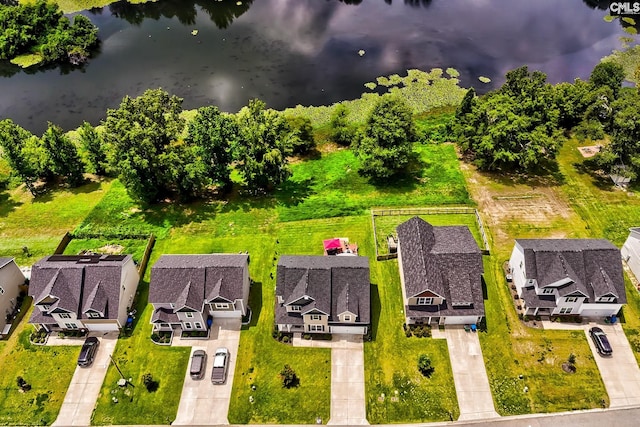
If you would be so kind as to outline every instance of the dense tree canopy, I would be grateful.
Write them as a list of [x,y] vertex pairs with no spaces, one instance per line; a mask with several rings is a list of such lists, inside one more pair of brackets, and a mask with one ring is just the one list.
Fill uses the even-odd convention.
[[83,62],[89,57],[90,51],[98,42],[97,34],[98,30],[85,16],[79,15],[74,16],[73,24],[64,16],[55,3],[49,3],[44,0],[38,0],[32,4],[21,4],[13,6],[0,6],[0,59],[10,59],[22,54],[34,54],[39,55],[44,63],[60,61],[69,62],[76,64]]
[[2,155],[7,161],[9,165],[14,172],[25,184],[28,189],[35,197],[36,193],[34,184],[38,177],[37,171],[28,157],[26,153],[25,147],[28,140],[34,138],[32,134],[13,122],[11,119],[5,119],[0,122],[0,146],[2,149]]
[[459,108],[456,123],[453,127],[453,132],[464,152],[471,154],[481,169],[530,170],[539,166],[543,160],[553,160],[564,138],[558,125],[559,111],[556,105],[553,87],[546,83],[546,74],[536,71],[530,73],[526,66],[506,73],[506,82],[501,88],[471,102],[467,100],[465,109]]
[[83,174],[84,166],[78,154],[76,147],[66,135],[63,131],[61,127],[49,122],[48,127],[42,137],[41,143],[47,158],[42,172],[48,176],[55,176],[66,177],[69,183],[73,186],[79,186],[84,180]]
[[99,175],[105,175],[108,164],[107,153],[107,149],[101,136],[95,128],[89,123],[85,121],[79,129],[79,133],[80,141],[86,152],[88,160],[93,172]]
[[353,127],[348,120],[348,108],[343,104],[338,104],[333,109],[330,120],[331,136],[332,141],[340,145],[346,146],[350,146],[354,139],[355,131]]
[[[177,174],[175,168],[184,163],[182,156],[190,154],[187,150],[177,149],[176,142],[185,125],[184,121],[180,116],[182,100],[160,89],[146,91],[137,98],[125,97],[118,108],[108,110],[104,126],[104,139],[111,147],[113,168],[117,171],[121,180],[132,197],[143,202],[154,202],[166,197],[175,187]],[[176,157],[180,160],[177,164]]]
[[250,101],[248,106],[242,108],[237,115],[239,130],[239,142],[236,150],[237,168],[241,173],[245,180],[247,187],[256,190],[271,190],[286,180],[289,174],[287,155],[290,149],[287,142],[287,138],[290,130],[284,117],[278,111],[267,109],[263,101],[255,99]]
[[613,94],[614,98],[617,97],[623,82],[625,75],[624,68],[619,64],[609,61],[605,61],[597,64],[592,71],[589,81],[595,88],[606,87],[610,88]]
[[401,98],[387,95],[382,97],[374,107],[368,118],[362,135],[357,144],[356,153],[361,162],[359,173],[364,176],[379,180],[388,178],[404,171],[410,160],[413,144],[416,138],[416,132],[413,121],[411,110]]

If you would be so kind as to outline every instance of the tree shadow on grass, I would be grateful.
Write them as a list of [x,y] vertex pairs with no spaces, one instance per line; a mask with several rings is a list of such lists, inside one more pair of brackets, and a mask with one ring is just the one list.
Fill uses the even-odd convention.
[[534,170],[525,172],[519,172],[507,170],[501,170],[489,171],[477,169],[477,172],[484,177],[494,182],[508,187],[512,187],[516,185],[527,185],[533,187],[550,187],[562,185],[566,183],[566,179],[560,170],[556,162],[547,162]]
[[606,191],[610,192],[614,190],[615,186],[607,174],[600,170],[596,170],[591,167],[589,163],[576,163],[571,164],[580,175],[588,175],[591,179],[591,183],[601,191]]
[[6,216],[23,204],[18,202],[17,202],[10,198],[10,194],[6,191],[1,193],[0,194],[0,216]]
[[428,168],[428,163],[419,157],[418,153],[413,152],[408,165],[405,169],[388,178],[376,179],[373,178],[369,180],[369,183],[375,186],[378,191],[389,194],[394,194],[412,192],[420,185],[423,177],[423,172]]
[[288,207],[296,206],[315,193],[316,192],[312,188],[316,180],[312,178],[308,178],[301,181],[295,181],[291,179],[288,180],[279,187],[275,193],[275,197],[278,203]]
[[252,327],[256,327],[262,310],[263,298],[262,289],[263,285],[262,282],[252,282],[249,299],[249,306],[252,312],[250,324],[246,325],[242,325],[242,329],[248,329]]
[[378,289],[378,285],[372,283],[371,286],[371,324],[370,328],[371,334],[371,340],[374,341],[376,340],[379,323],[380,319],[381,307],[381,302]]

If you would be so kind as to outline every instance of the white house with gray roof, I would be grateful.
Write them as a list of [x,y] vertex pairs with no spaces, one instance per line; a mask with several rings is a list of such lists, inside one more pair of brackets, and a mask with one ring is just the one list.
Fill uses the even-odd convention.
[[149,294],[149,302],[153,304],[154,310],[151,320],[155,331],[168,331],[179,328],[185,331],[207,331],[207,320],[212,321],[216,318],[239,318],[248,314],[248,302],[250,287],[249,267],[249,254],[208,254],[206,255],[162,255],[152,267]]
[[7,335],[10,330],[14,314],[19,307],[17,307],[18,299],[20,292],[20,286],[25,284],[25,278],[19,267],[16,264],[13,258],[0,257],[0,337]]
[[29,288],[29,295],[33,297],[35,307],[28,323],[38,325],[48,331],[62,330],[66,331],[84,329],[91,331],[117,331],[125,325],[135,294],[139,280],[138,272],[131,255],[54,255],[43,258],[32,266]]
[[579,315],[587,317],[600,317],[616,315],[626,302],[626,298],[620,250],[606,239],[516,239],[509,263],[510,271],[519,296],[524,303],[525,313],[529,315]]
[[640,227],[635,227],[630,229],[630,233],[621,250],[622,257],[630,268],[636,279],[640,280]]
[[408,324],[427,324],[434,323],[443,325],[460,324],[476,324],[484,318],[484,304],[482,288],[483,263],[481,251],[467,226],[433,226],[417,216],[397,226],[398,244],[398,261],[405,308],[406,320]]
[[363,335],[367,333],[370,323],[371,298],[370,289],[369,261],[367,257],[354,256],[350,257],[322,256],[281,256],[277,267],[276,288],[275,320],[279,331],[286,332],[345,334]]

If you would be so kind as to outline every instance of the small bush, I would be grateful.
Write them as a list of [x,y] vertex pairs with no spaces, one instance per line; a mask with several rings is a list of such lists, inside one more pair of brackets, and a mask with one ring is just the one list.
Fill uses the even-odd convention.
[[430,357],[426,354],[421,354],[418,358],[418,369],[421,373],[423,375],[430,378],[434,371],[435,370],[433,366]]
[[282,338],[282,342],[285,343],[289,343],[289,337],[287,336],[283,336]]
[[571,353],[568,358],[568,363],[571,365],[575,365],[576,361],[576,355],[572,353]]
[[280,375],[282,382],[283,387],[288,388],[297,387],[299,384],[299,379],[296,374],[294,370],[289,366],[291,365],[286,364],[281,371]]
[[143,383],[145,386],[148,392],[156,392],[159,387],[159,382],[153,379],[152,375],[149,373],[147,373],[143,375]]

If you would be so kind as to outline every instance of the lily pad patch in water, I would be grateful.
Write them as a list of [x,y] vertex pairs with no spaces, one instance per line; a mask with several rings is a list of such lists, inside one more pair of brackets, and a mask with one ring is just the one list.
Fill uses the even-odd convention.
[[487,77],[483,76],[479,76],[481,77],[478,77],[478,80],[483,83],[490,83],[491,81],[491,79]]
[[199,31],[196,29],[195,29],[191,31],[191,33],[194,37],[195,36],[197,35]]

